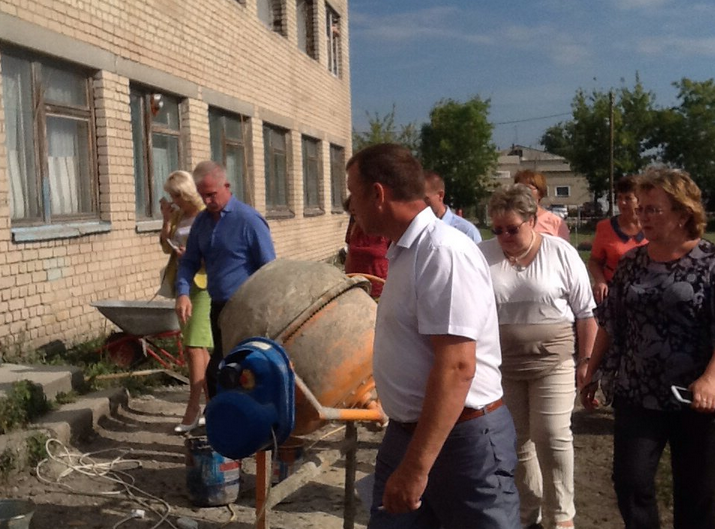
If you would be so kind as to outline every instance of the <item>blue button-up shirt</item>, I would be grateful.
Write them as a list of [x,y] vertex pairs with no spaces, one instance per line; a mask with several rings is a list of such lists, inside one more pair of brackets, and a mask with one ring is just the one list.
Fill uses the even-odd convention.
[[476,244],[482,241],[481,235],[478,229],[470,222],[452,213],[452,212],[448,206],[445,212],[441,219],[442,221],[464,233],[472,239]]
[[207,290],[213,302],[227,302],[238,288],[255,272],[263,265],[275,259],[276,255],[267,222],[255,209],[239,201],[233,195],[220,214],[219,220],[215,220],[207,210],[200,212],[192,225],[185,252],[180,261],[176,286],[177,295],[188,295],[193,277],[204,262],[208,280]]

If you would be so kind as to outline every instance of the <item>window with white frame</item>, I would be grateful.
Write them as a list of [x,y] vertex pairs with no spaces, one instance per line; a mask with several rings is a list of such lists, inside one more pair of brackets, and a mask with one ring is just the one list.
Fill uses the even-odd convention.
[[555,186],[555,196],[558,197],[570,197],[570,186]]
[[331,185],[331,211],[338,213],[343,212],[343,201],[346,195],[345,152],[343,147],[330,144],[330,151]]
[[307,214],[318,214],[323,213],[321,197],[321,191],[322,175],[320,159],[320,141],[303,135],[302,140],[303,172],[304,196],[304,209]]
[[266,190],[266,207],[269,212],[278,213],[288,213],[288,181],[287,154],[288,132],[284,129],[267,124],[263,126]]
[[326,30],[328,66],[329,71],[334,75],[338,77],[342,77],[341,64],[341,20],[336,11],[326,4]]
[[12,225],[33,225],[57,223],[98,217],[98,182],[94,141],[94,117],[91,93],[91,77],[89,73],[57,60],[38,57],[20,52],[3,51],[1,60],[5,125],[5,141],[10,188],[9,201]]
[[270,29],[275,32],[285,36],[286,35],[286,31],[284,22],[285,16],[284,4],[285,0],[257,0],[257,10],[259,20]]
[[296,0],[297,31],[298,47],[309,56],[315,59],[318,59],[317,47],[315,39],[315,20],[316,16],[315,7],[315,0]]
[[168,175],[172,172],[180,169],[181,148],[179,104],[178,99],[162,93],[132,88],[130,95],[130,100],[133,146],[137,219],[161,219],[160,200],[165,194],[163,187]]
[[249,121],[245,117],[212,108],[209,112],[209,119],[211,154],[211,158],[225,167],[227,176],[234,196],[245,203],[253,204],[253,196],[248,173],[248,160],[245,146],[249,144]]

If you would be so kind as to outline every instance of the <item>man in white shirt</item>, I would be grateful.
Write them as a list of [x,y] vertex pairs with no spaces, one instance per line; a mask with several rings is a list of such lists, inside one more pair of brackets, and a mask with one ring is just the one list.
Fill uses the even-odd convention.
[[373,365],[378,394],[390,421],[378,454],[369,529],[396,528],[441,528],[486,527],[500,529],[519,529],[519,502],[514,481],[516,463],[515,434],[511,415],[503,404],[499,367],[501,359],[496,310],[488,267],[479,249],[463,234],[439,220],[424,201],[424,176],[419,162],[404,147],[382,143],[360,151],[347,163],[351,213],[366,234],[386,236],[393,241],[388,254],[390,272],[378,306]]
[[464,233],[476,243],[482,242],[481,234],[474,224],[459,216],[454,214],[448,206],[444,203],[445,191],[445,184],[443,178],[435,172],[429,171],[425,171],[425,201],[433,211],[436,216],[449,225]]

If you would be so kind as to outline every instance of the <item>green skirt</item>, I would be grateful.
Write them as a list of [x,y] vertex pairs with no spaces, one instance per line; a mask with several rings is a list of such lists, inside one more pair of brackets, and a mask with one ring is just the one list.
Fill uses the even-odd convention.
[[200,289],[193,284],[189,296],[192,303],[192,316],[182,328],[182,338],[184,347],[209,348],[213,348],[213,342],[210,321],[210,314],[211,300],[207,290]]

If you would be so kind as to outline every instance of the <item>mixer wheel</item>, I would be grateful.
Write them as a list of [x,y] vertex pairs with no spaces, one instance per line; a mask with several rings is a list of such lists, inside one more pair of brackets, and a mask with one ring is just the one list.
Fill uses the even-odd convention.
[[144,357],[142,345],[139,340],[124,332],[114,332],[105,340],[105,348],[110,359],[117,366],[123,368],[130,368],[140,362]]

